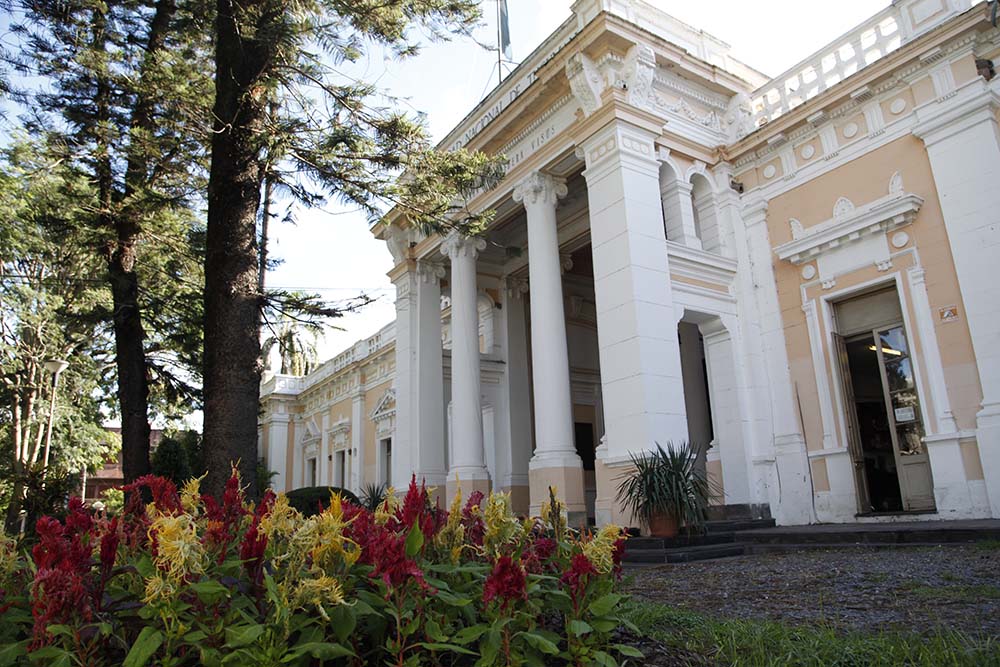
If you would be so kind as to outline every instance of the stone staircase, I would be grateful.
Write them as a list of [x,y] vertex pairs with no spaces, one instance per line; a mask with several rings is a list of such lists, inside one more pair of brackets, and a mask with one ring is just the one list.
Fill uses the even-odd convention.
[[646,537],[636,537],[628,539],[624,561],[627,566],[636,567],[689,562],[754,554],[778,553],[814,549],[879,548],[955,545],[986,541],[1000,541],[1000,520],[977,520],[836,524],[804,526],[776,527],[771,517],[722,518],[707,521],[705,534],[666,539]]

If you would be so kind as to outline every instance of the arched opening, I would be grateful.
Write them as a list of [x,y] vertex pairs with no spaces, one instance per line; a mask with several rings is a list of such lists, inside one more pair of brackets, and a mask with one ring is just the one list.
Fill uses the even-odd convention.
[[722,240],[719,228],[718,215],[713,188],[707,177],[702,174],[696,173],[691,175],[691,197],[695,234],[700,242],[701,246],[705,251],[722,254]]

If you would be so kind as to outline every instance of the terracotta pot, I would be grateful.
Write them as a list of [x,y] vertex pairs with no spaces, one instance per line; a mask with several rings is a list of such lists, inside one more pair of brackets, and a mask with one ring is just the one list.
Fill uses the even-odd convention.
[[661,538],[672,538],[678,536],[679,528],[676,517],[666,514],[657,514],[649,519],[649,525],[651,536]]

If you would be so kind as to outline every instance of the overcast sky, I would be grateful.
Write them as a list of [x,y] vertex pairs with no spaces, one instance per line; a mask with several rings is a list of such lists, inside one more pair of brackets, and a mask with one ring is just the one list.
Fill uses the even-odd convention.
[[[329,299],[344,299],[364,290],[378,300],[362,312],[337,321],[344,331],[329,331],[320,345],[321,359],[329,358],[364,337],[371,335],[395,318],[393,286],[385,275],[393,266],[384,244],[372,238],[364,216],[332,205],[320,210],[298,211],[298,225],[274,225],[270,252],[285,262],[267,276],[271,287],[309,288]],[[746,3],[735,0],[650,0],[655,5],[679,19],[731,44],[733,56],[771,76],[781,73],[888,5],[888,0],[755,0]],[[419,56],[400,62],[374,54],[358,65],[358,72],[394,95],[403,98],[412,110],[426,113],[428,125],[436,141],[446,135],[497,83],[496,55],[467,40],[426,46]],[[519,62],[568,17],[571,0],[508,0],[514,60]],[[481,31],[481,40],[496,42],[496,0],[483,0],[488,23]]]

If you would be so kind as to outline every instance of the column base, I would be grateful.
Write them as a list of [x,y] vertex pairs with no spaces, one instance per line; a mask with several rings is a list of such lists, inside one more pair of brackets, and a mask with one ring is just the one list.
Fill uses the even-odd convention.
[[627,461],[615,464],[607,464],[599,454],[595,464],[595,472],[597,492],[595,503],[595,518],[597,526],[612,524],[622,527],[635,527],[644,529],[639,522],[633,519],[628,511],[623,508],[617,497],[617,489],[623,478],[631,474],[634,469],[631,462]]
[[558,498],[566,507],[568,525],[573,528],[587,525],[587,521],[582,464],[577,456],[577,465],[554,467],[540,467],[534,459],[529,466],[530,513],[537,516],[540,512],[542,504],[549,499],[549,487],[554,487]]
[[992,518],[1000,518],[1000,403],[984,404],[983,408],[977,415],[977,425],[976,436]]
[[449,505],[456,493],[460,489],[464,500],[468,499],[475,491],[480,491],[484,496],[488,496],[492,487],[489,472],[484,468],[462,468],[449,471],[446,487],[447,497],[443,502],[445,506]]

